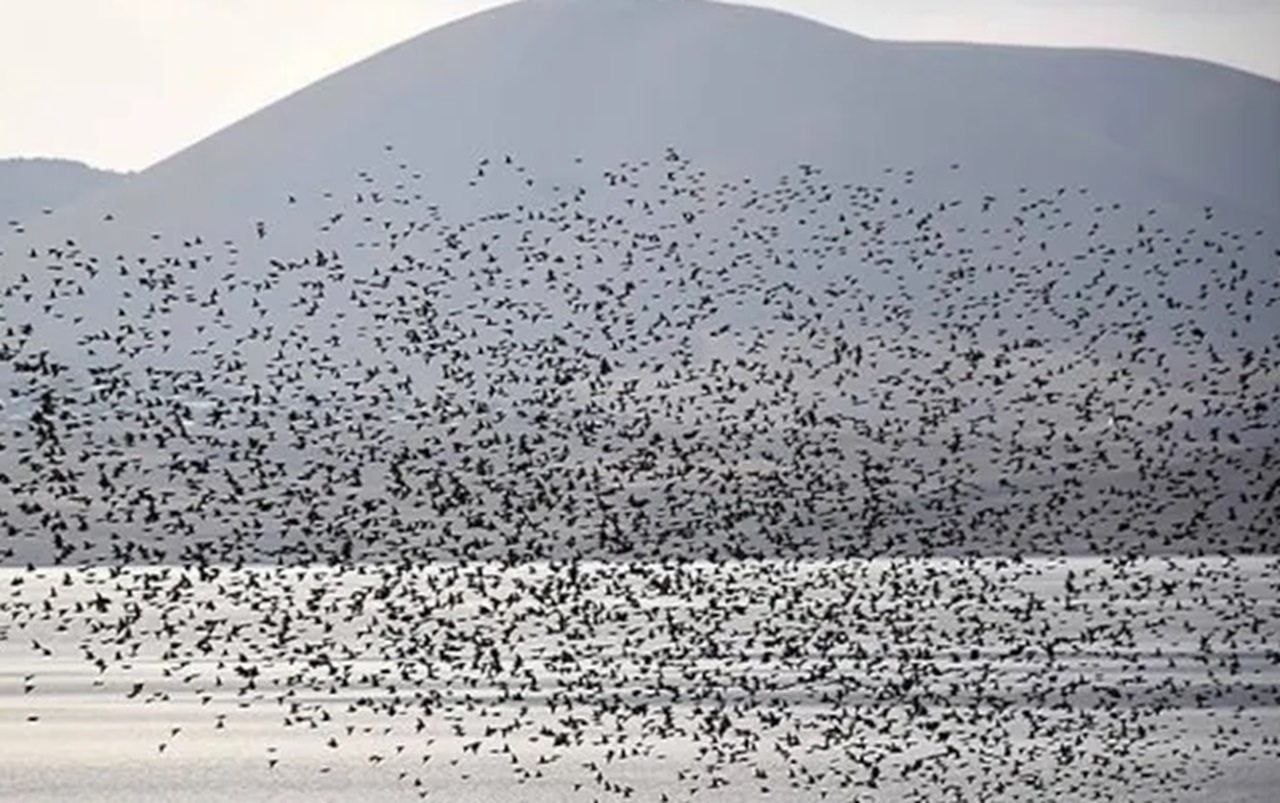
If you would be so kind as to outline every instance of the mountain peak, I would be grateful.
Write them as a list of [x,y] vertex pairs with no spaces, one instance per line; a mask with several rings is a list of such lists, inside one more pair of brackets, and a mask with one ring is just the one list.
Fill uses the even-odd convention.
[[260,207],[259,199],[340,186],[391,144],[397,160],[437,179],[459,178],[483,155],[511,153],[552,175],[572,156],[600,166],[652,154],[673,145],[724,175],[775,173],[802,162],[823,165],[844,177],[865,177],[891,165],[938,171],[960,161],[970,176],[992,187],[1081,182],[1121,198],[1196,208],[1207,202],[1273,218],[1280,205],[1280,166],[1272,156],[1269,134],[1280,129],[1280,86],[1191,61],[1130,53],[977,45],[913,44],[870,40],[781,12],[700,0],[522,0],[424,33],[307,87],[142,173],[109,200],[118,215],[205,222]]

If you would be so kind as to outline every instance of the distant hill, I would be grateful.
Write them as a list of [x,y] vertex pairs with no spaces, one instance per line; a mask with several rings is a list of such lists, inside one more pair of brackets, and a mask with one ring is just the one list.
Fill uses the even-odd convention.
[[778,12],[696,0],[524,0],[422,34],[313,84],[148,169],[101,200],[101,206],[145,229],[198,225],[205,232],[247,216],[278,214],[285,194],[306,197],[347,187],[361,171],[387,173],[403,162],[435,181],[463,177],[482,157],[510,153],[545,176],[568,175],[561,163],[580,156],[591,169],[651,155],[671,145],[722,177],[763,176],[807,161],[851,179],[892,167],[930,172],[959,161],[965,168],[964,186],[1074,185],[1123,201],[1240,208],[1275,221],[1280,207],[1280,162],[1273,153],[1280,122],[1280,83],[1228,68],[1188,59],[1121,51],[878,41]]
[[87,194],[108,186],[123,176],[119,173],[96,169],[82,163],[63,159],[33,158],[0,159],[0,234],[10,228],[12,221],[24,221],[74,202]]

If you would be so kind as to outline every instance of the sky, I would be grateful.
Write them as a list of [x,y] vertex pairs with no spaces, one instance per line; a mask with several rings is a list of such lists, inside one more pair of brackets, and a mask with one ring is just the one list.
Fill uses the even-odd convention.
[[[139,170],[320,78],[405,39],[465,15],[503,4],[504,0],[70,0],[3,0],[0,4],[0,157],[45,156],[79,159],[101,168]],[[876,38],[1119,48],[1194,57],[1280,79],[1280,0],[893,0],[744,0],[749,4],[781,9]]]

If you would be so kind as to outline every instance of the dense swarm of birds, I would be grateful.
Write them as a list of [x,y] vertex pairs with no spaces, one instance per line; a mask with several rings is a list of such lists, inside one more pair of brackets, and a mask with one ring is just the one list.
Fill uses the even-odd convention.
[[[1231,760],[1277,761],[1277,727],[1249,712],[1276,703],[1280,614],[1255,602],[1277,594],[1280,546],[1280,256],[1263,231],[1225,231],[1210,209],[1167,214],[1097,199],[1085,187],[1009,188],[948,200],[911,168],[847,184],[808,164],[775,178],[716,179],[675,150],[594,173],[580,160],[549,181],[506,154],[482,160],[454,207],[388,145],[379,168],[359,173],[354,191],[282,196],[278,217],[243,221],[241,235],[154,232],[142,254],[96,254],[72,241],[4,253],[0,268],[0,557],[18,567],[0,613],[13,633],[56,620],[59,643],[114,678],[145,655],[167,667],[162,692],[122,680],[129,699],[195,694],[205,704],[249,700],[282,706],[285,725],[316,727],[337,751],[357,714],[382,721],[389,749],[373,754],[425,797],[441,772],[507,765],[522,784],[576,772],[580,794],[593,798],[795,792],[841,799],[1171,799],[1208,786]],[[1226,716],[1200,755],[1182,753],[1180,711]],[[672,770],[660,783],[637,783],[633,762]],[[1067,555],[1108,556],[1078,572]]]

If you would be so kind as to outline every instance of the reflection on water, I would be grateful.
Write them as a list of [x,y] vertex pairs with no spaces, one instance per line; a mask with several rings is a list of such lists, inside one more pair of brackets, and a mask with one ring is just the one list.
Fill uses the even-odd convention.
[[177,568],[4,570],[0,614],[0,738],[18,747],[0,761],[0,780],[28,799],[150,800],[200,780],[208,799],[351,799],[428,793],[448,800],[697,799],[860,800],[1266,800],[1280,765],[1280,558],[1228,558],[812,561],[808,562],[364,565],[356,568]]

